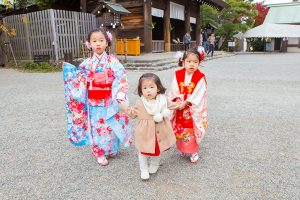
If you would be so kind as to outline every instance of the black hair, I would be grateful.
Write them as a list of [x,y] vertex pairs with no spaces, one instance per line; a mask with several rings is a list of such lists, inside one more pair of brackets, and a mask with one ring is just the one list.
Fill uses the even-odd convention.
[[184,60],[189,56],[187,55],[194,54],[198,57],[200,63],[201,61],[201,57],[199,52],[198,51],[197,47],[193,47],[195,48],[191,48],[184,52],[183,56],[180,60],[179,58],[178,66],[183,66],[183,64]]
[[100,32],[103,34],[108,44],[108,46],[111,46],[111,42],[108,37],[107,32],[107,31],[104,27],[101,27],[94,29],[89,32],[87,39],[88,42],[90,42],[91,36],[93,33]]
[[138,88],[137,87],[138,94],[141,98],[142,94],[142,81],[146,79],[153,79],[157,87],[158,91],[157,95],[158,94],[164,94],[166,91],[166,89],[162,84],[160,79],[156,74],[152,73],[146,73],[142,75],[139,79]]

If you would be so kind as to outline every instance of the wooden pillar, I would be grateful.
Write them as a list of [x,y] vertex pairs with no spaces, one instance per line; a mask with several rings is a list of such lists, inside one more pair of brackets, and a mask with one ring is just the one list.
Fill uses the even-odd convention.
[[82,12],[86,12],[86,0],[80,0],[80,11]]
[[184,29],[185,27],[185,33],[187,33],[187,31],[190,35],[190,1],[192,0],[186,0],[185,6],[184,17],[185,15],[185,20],[184,25],[185,23]]
[[196,32],[195,30],[196,34],[196,44],[198,45],[200,42],[200,38],[201,26],[200,19],[201,21],[200,15],[201,17],[200,9],[200,5],[201,7],[200,2],[197,6],[197,10],[196,23]]
[[152,22],[151,7],[151,1],[153,0],[144,0],[144,40],[143,38],[144,46],[144,52],[147,53],[151,53],[152,51],[152,28],[148,25]]
[[165,2],[164,19],[164,48],[165,52],[169,52],[171,49],[171,45],[170,22],[170,0],[166,0]]
[[[117,31],[118,31],[117,28],[111,28],[109,31],[111,32],[113,40],[112,38],[112,40],[110,49],[110,53],[112,54],[116,54],[116,45],[117,39],[116,41]],[[116,0],[111,0],[112,3],[117,3]]]

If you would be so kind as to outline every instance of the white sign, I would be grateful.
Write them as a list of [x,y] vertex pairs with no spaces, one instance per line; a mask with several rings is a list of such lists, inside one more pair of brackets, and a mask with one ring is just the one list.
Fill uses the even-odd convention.
[[235,42],[228,42],[228,47],[234,47],[235,46]]

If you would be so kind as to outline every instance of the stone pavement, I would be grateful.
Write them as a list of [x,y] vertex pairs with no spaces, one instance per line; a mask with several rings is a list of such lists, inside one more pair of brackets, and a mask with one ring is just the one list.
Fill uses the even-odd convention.
[[[157,174],[152,176],[149,181],[141,181],[139,175],[137,152],[134,147],[122,150],[116,158],[110,160],[110,166],[104,167],[97,165],[95,158],[91,155],[89,147],[75,147],[69,144],[67,137],[62,77],[61,73],[38,74],[34,73],[21,73],[11,69],[0,69],[0,145],[1,149],[0,160],[0,199],[99,199],[165,199],[210,199],[275,199],[300,199],[299,191],[300,185],[300,111],[300,54],[279,54],[240,55],[207,61],[201,69],[207,76],[208,90],[209,128],[201,146],[199,163],[191,164],[188,159],[180,157],[174,148],[162,154],[162,165]],[[137,71],[127,71],[130,88],[130,98],[132,103],[138,98],[134,93],[138,79],[143,72]],[[170,84],[175,68],[156,72],[166,86]]]

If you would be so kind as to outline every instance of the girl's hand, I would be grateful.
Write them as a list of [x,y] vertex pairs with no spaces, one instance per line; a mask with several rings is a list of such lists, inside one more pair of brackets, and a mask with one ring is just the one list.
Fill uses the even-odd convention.
[[183,101],[179,103],[178,108],[180,110],[184,109],[188,104],[189,106],[189,102],[185,101]]
[[136,107],[129,107],[130,111],[133,115],[137,115],[138,113],[138,111]]
[[177,110],[178,108],[178,103],[170,101],[168,101],[167,109],[168,108],[170,110]]
[[124,100],[118,99],[116,99],[116,100],[119,104],[124,103]]
[[118,99],[117,98],[117,102],[121,105],[121,110],[122,112],[126,112],[128,108],[128,106],[125,102],[124,100]]

